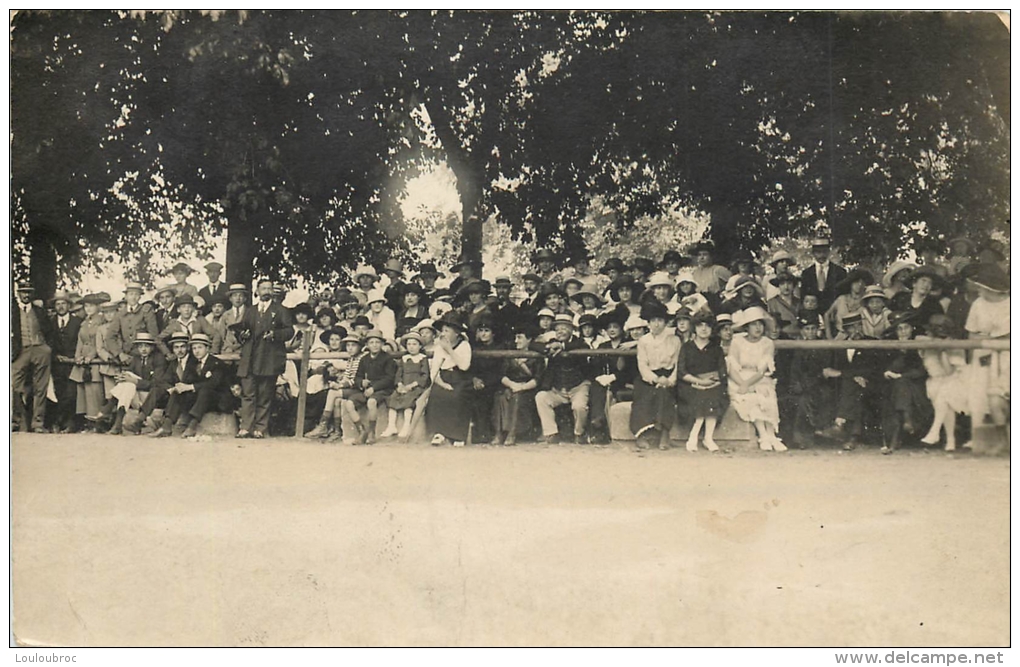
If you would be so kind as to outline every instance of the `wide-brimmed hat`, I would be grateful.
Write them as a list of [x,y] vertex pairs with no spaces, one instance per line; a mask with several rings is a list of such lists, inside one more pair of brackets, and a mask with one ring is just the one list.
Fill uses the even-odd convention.
[[114,301],[104,301],[101,306],[102,311],[106,311],[117,310],[123,302],[119,300],[118,301]]
[[678,272],[675,282],[677,289],[683,283],[689,283],[693,284],[697,286],[697,281],[694,276],[693,272],[689,270],[682,270]]
[[416,340],[420,344],[424,345],[424,342],[420,334],[416,331],[413,330],[406,333],[400,337],[399,341],[405,348],[407,340]]
[[536,320],[542,317],[549,317],[555,319],[557,313],[548,308],[541,308],[536,314]]
[[172,296],[176,296],[176,291],[173,287],[169,286],[164,286],[164,287],[157,289],[153,296],[154,299],[158,301],[161,295],[167,293],[171,294]]
[[137,291],[140,293],[144,293],[145,289],[141,283],[137,282],[128,282],[126,285],[124,290],[125,294],[129,291]]
[[167,339],[168,346],[172,347],[174,343],[179,342],[187,344],[190,340],[189,335],[186,331],[177,331],[169,336],[168,341]]
[[569,325],[572,329],[575,327],[574,318],[569,314],[565,313],[561,313],[554,316],[553,326],[554,330],[558,325]]
[[888,302],[888,297],[882,287],[878,285],[869,285],[866,289],[862,298],[862,303],[872,298],[880,298]]
[[455,310],[451,311],[444,313],[442,317],[436,322],[436,327],[440,330],[445,327],[450,327],[462,333],[466,331],[466,326]]
[[912,309],[905,310],[893,313],[889,316],[888,321],[889,325],[888,330],[894,331],[897,326],[902,323],[910,323],[915,329],[920,326],[919,315],[919,311]]
[[170,271],[171,274],[179,272],[184,272],[188,274],[195,273],[196,271],[186,263],[180,262],[172,267]]
[[363,315],[358,315],[351,323],[351,327],[354,328],[360,326],[366,326],[371,327],[372,323],[367,316]]
[[243,284],[238,283],[234,283],[229,285],[227,292],[228,296],[234,293],[242,293],[246,295],[250,293],[250,289]]
[[213,261],[205,264],[204,269],[207,271],[213,271],[222,272],[224,267],[220,262]]
[[340,296],[336,302],[335,307],[341,310],[341,311],[353,306],[354,307],[361,308],[361,303],[353,293],[348,293]]
[[348,333],[344,327],[335,326],[324,330],[319,334],[319,340],[324,344],[328,345],[331,336],[335,334],[340,336],[342,339],[347,337]]
[[436,301],[429,306],[428,311],[429,316],[433,321],[437,321],[441,319],[443,315],[453,310],[453,305],[446,301]]
[[639,328],[648,328],[648,322],[641,317],[637,315],[632,314],[625,322],[623,327],[625,331],[629,332],[630,331]]
[[767,321],[770,317],[763,307],[757,306],[752,306],[739,311],[733,315],[733,322],[734,328],[742,329],[754,322],[759,321]]
[[715,252],[715,245],[710,241],[704,240],[696,243],[691,246],[690,251],[690,255],[696,255],[701,252],[708,252],[714,254]]
[[752,267],[756,264],[754,256],[749,250],[742,249],[733,254],[731,261],[731,267],[735,268],[739,263],[747,263],[752,265]]
[[430,318],[427,318],[420,321],[413,326],[412,330],[419,331],[426,329],[436,330],[434,321]]
[[764,289],[753,276],[745,275],[746,276],[741,276],[736,279],[732,288],[727,291],[726,295],[728,298],[732,298],[739,294],[742,289],[749,286],[754,288],[756,293],[760,298],[764,298]]
[[177,308],[182,305],[188,305],[197,306],[196,300],[189,294],[183,294],[175,298],[174,304]]
[[628,270],[628,268],[624,262],[618,257],[609,257],[598,272],[601,274],[608,274],[610,270],[615,270],[622,273]]
[[372,329],[365,333],[364,340],[367,344],[367,342],[373,339],[379,339],[385,343],[386,339],[384,335],[380,330],[376,329]]
[[489,281],[485,280],[474,280],[469,282],[460,289],[460,292],[466,295],[476,293],[484,295],[488,295],[491,290],[491,285]]
[[81,299],[81,303],[87,305],[100,305],[105,302],[100,295],[93,293],[87,294]]
[[67,291],[63,290],[57,290],[52,297],[49,302],[51,307],[55,305],[57,301],[64,301],[70,305],[72,303],[71,300],[70,295]]
[[381,301],[386,302],[387,300],[384,289],[373,289],[367,292],[366,301],[366,305],[369,305],[375,302]]
[[774,267],[779,261],[787,261],[791,265],[796,265],[796,260],[792,254],[784,250],[777,250],[772,256],[769,261],[768,264]]
[[299,314],[304,314],[310,318],[315,314],[313,309],[311,305],[306,302],[301,302],[290,309],[292,314],[290,315],[295,316]]
[[210,347],[212,346],[212,339],[207,334],[199,332],[192,334],[189,340],[189,345],[200,343]]
[[414,277],[415,280],[423,276],[429,276],[439,278],[445,277],[445,275],[438,271],[435,264],[432,262],[427,262],[420,265],[418,272]]
[[637,282],[631,274],[625,273],[619,276],[609,287],[609,293],[613,300],[620,302],[619,289],[623,287],[629,287],[632,291],[632,298],[637,298],[644,290],[643,284]]
[[994,292],[1005,293],[1010,292],[1010,280],[1008,275],[998,265],[988,264],[981,264],[967,279],[976,285]]
[[933,284],[933,288],[940,288],[945,285],[945,280],[936,267],[932,265],[921,265],[913,271],[904,282],[905,287],[912,288],[917,279],[925,276],[930,278]]
[[454,265],[449,269],[454,273],[458,273],[466,266],[470,266],[477,269],[481,269],[482,265],[481,262],[462,255]]
[[353,279],[356,283],[361,276],[369,276],[375,281],[379,280],[379,277],[374,267],[367,265],[361,265],[356,270],[353,276]]
[[221,293],[216,293],[211,296],[205,303],[204,305],[210,307],[210,309],[213,305],[220,304],[225,306],[225,307],[229,305],[229,301],[226,295]]
[[970,239],[964,236],[960,236],[949,239],[945,244],[951,249],[957,244],[962,243],[967,245],[967,254],[970,255],[974,254],[977,248],[976,244]]
[[784,271],[777,274],[769,280],[770,284],[775,287],[784,282],[789,282],[796,285],[800,282],[800,278],[789,271]]
[[142,331],[143,332],[137,332],[132,342],[132,345],[145,344],[156,345],[156,339],[151,333]]
[[586,283],[582,283],[581,289],[570,298],[578,303],[582,303],[583,297],[585,296],[589,296],[595,299],[596,303],[600,306],[603,304],[603,300],[598,293],[598,288],[596,284],[590,282]]
[[717,319],[715,315],[710,311],[703,311],[696,311],[691,317],[693,326],[696,326],[700,324],[706,324],[714,329],[716,327]]
[[649,275],[656,270],[655,263],[652,259],[644,257],[639,257],[634,259],[631,265],[631,268],[640,270],[643,274]]
[[681,255],[677,250],[667,250],[658,266],[661,268],[670,263],[675,263],[682,266],[690,261]]
[[596,319],[596,327],[601,330],[608,328],[608,326],[614,323],[618,324],[622,327],[629,315],[629,309],[625,312],[619,309],[615,308],[599,315]]
[[356,343],[363,346],[364,342],[362,338],[353,333],[349,333],[343,338],[342,343],[346,346],[347,343]]
[[582,326],[589,324],[595,326],[597,325],[597,319],[595,315],[588,313],[580,315],[576,317],[576,325],[579,329]]
[[645,302],[640,309],[640,314],[641,318],[649,322],[653,319],[657,318],[666,320],[670,320],[670,314],[665,304],[653,299]]
[[885,288],[890,288],[893,282],[897,276],[904,271],[912,271],[918,268],[917,264],[903,260],[897,260],[891,264],[883,276],[881,283]]
[[866,286],[874,283],[874,277],[870,270],[858,267],[849,271],[845,278],[836,283],[835,288],[837,294],[842,294],[849,291],[853,283],[863,280]]
[[651,274],[645,283],[645,287],[650,290],[657,286],[666,286],[672,289],[674,285],[673,279],[665,272],[656,272]]
[[409,293],[413,293],[417,295],[421,298],[424,294],[424,289],[421,285],[411,282],[413,283],[408,283],[401,286],[401,296],[405,295]]
[[532,260],[535,264],[540,261],[545,260],[555,261],[557,257],[555,253],[550,250],[545,248],[538,249],[533,255]]
[[536,273],[532,272],[527,272],[522,277],[522,281],[530,281],[538,283],[543,283],[543,278]]

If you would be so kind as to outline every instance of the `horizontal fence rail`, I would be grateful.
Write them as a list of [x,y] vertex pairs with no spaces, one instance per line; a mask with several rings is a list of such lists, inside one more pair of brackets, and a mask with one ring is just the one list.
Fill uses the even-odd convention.
[[[793,340],[779,339],[773,341],[777,350],[794,350],[798,349],[817,350],[961,350],[1010,351],[1010,338],[938,339],[926,339],[904,340]],[[345,352],[316,351],[310,352],[309,347],[311,338],[306,338],[306,342],[301,352],[293,352],[286,355],[287,359],[299,363],[299,387],[297,417],[295,427],[295,437],[302,438],[303,434],[307,399],[307,383],[311,361],[347,360],[352,356]],[[472,356],[484,358],[544,358],[549,355],[532,350],[503,349],[485,350],[472,349]],[[559,353],[567,356],[600,357],[637,356],[637,348],[632,346],[624,349],[585,349],[565,351]],[[236,363],[241,359],[237,352],[213,355],[223,361]],[[96,359],[85,363],[92,365],[117,365],[117,360],[107,361]]]

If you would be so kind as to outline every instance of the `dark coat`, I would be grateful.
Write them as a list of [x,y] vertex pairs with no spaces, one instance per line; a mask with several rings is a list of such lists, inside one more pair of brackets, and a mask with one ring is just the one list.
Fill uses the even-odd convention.
[[206,285],[198,290],[198,295],[203,299],[205,304],[202,309],[202,313],[208,313],[211,309],[210,302],[214,296],[222,296],[225,300],[228,296],[229,285],[225,282],[221,281],[215,291],[211,290],[209,284]]
[[847,269],[830,261],[824,290],[819,292],[818,285],[817,269],[814,263],[806,267],[801,275],[800,293],[802,297],[806,294],[817,294],[819,298],[819,310],[824,313],[836,299],[836,285],[848,275]]
[[[74,357],[77,344],[78,333],[82,323],[82,319],[74,314],[69,314],[67,324],[62,330],[57,325],[57,317],[55,314],[50,320],[50,325],[53,332],[51,344],[54,362],[57,362],[57,356]],[[20,320],[18,325],[20,328]]]
[[[371,387],[376,394],[387,394],[394,388],[397,369],[397,361],[383,350],[374,359],[369,353],[362,357],[355,375],[355,385],[360,392]],[[368,387],[363,385],[367,379]]]
[[140,378],[136,384],[138,391],[150,391],[157,379],[164,375],[166,366],[166,362],[163,356],[154,352],[144,359],[138,355],[134,355],[128,365],[126,370],[136,375]]
[[[11,328],[11,348],[12,360],[17,359],[20,355],[23,349],[23,343],[21,335],[21,318],[23,313],[16,300],[12,305]],[[40,329],[40,331],[46,344],[52,346],[52,337],[53,331],[52,322],[43,309],[33,305],[31,310],[35,313]]]
[[270,304],[265,314],[261,314],[257,303],[246,310],[242,323],[242,328],[248,331],[250,335],[242,345],[238,373],[238,377],[265,376],[277,376],[284,372],[286,361],[286,343],[294,334],[290,312],[281,305],[274,302]]
[[226,388],[227,381],[230,376],[230,369],[229,365],[210,354],[201,363],[193,356],[189,357],[189,378],[184,382],[194,385],[196,390],[204,387],[208,387],[214,390]]

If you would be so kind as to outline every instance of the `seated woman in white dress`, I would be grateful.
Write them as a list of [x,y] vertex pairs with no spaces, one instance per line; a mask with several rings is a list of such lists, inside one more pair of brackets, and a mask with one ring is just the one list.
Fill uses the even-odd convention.
[[742,420],[755,424],[761,450],[786,451],[786,447],[776,435],[779,422],[779,411],[774,378],[775,366],[775,348],[772,340],[764,336],[768,314],[762,307],[754,306],[734,314],[734,329],[741,331],[734,336],[727,356],[728,386],[731,403]]

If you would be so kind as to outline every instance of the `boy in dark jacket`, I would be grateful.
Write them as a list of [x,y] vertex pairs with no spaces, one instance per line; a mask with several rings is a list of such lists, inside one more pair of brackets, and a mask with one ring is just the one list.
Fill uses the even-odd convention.
[[[377,330],[370,330],[365,337],[367,352],[361,357],[355,377],[354,384],[355,391],[344,401],[344,407],[348,414],[350,420],[358,430],[360,443],[374,444],[376,427],[380,404],[384,405],[393,389],[397,367],[395,360],[381,348],[385,341],[383,334]],[[366,424],[362,422],[358,411],[360,407],[367,407]]]

